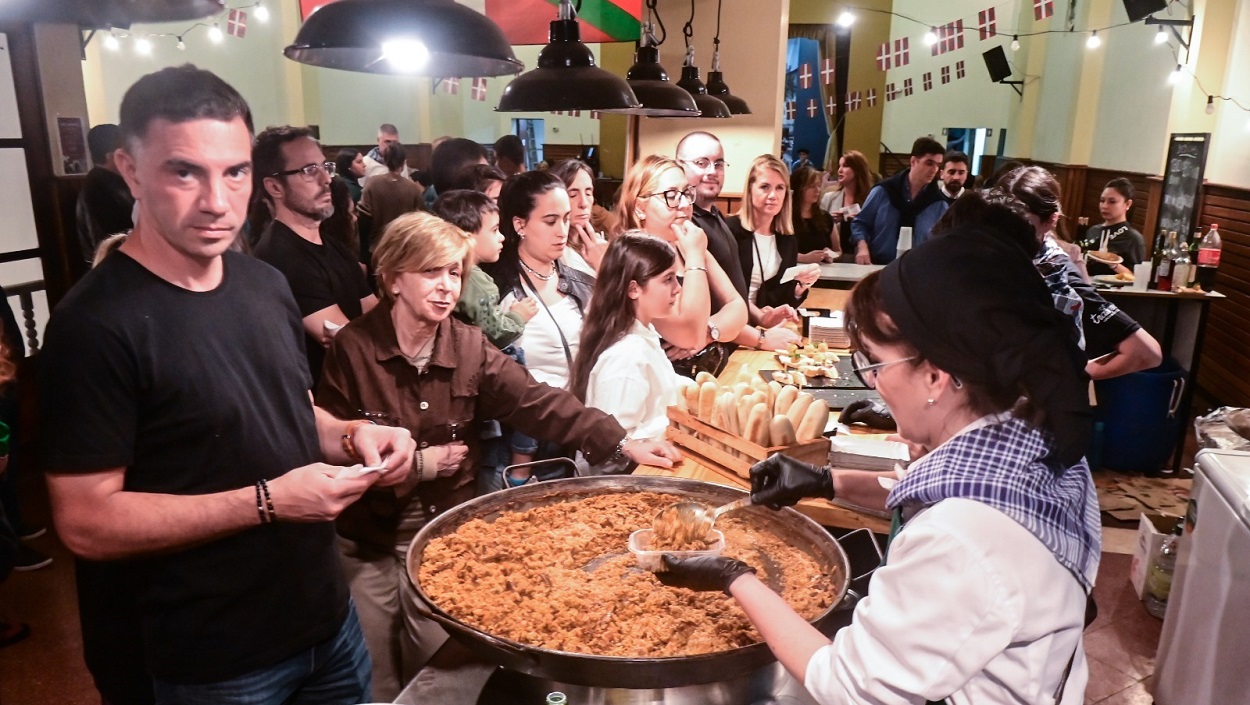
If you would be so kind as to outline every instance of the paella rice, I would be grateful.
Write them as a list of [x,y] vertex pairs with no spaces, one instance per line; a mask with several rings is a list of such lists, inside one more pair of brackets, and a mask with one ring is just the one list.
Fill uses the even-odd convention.
[[[759,642],[761,638],[733,599],[719,592],[699,592],[662,585],[652,573],[639,569],[626,546],[631,531],[650,527],[657,511],[681,498],[649,491],[604,494],[503,514],[490,522],[474,518],[426,545],[416,578],[431,602],[456,619],[489,634],[545,649],[595,655],[636,658],[675,657],[723,651]],[[727,540],[724,555],[745,561],[801,615],[810,620],[823,612],[834,602],[837,576],[826,575],[813,557],[762,527],[748,512],[717,521]]]

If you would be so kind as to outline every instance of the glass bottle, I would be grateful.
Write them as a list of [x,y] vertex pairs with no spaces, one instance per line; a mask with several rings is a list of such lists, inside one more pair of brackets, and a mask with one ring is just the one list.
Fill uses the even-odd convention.
[[1161,265],[1166,251],[1167,231],[1161,229],[1155,238],[1151,262],[1152,266],[1151,271],[1151,277],[1147,287],[1150,289],[1160,289],[1158,279],[1160,275]]
[[1150,614],[1161,619],[1165,616],[1176,564],[1180,533],[1184,524],[1178,522],[1174,532],[1163,540],[1159,554],[1149,569],[1146,582],[1145,607]]
[[1221,258],[1222,242],[1218,230],[1218,224],[1212,224],[1209,230],[1202,238],[1199,245],[1197,264],[1197,275],[1196,282],[1203,290],[1208,292],[1213,291],[1218,266]]
[[567,705],[567,696],[562,692],[557,691],[548,694],[546,698],[546,705]]
[[1176,248],[1176,234],[1174,230],[1167,233],[1167,239],[1157,272],[1156,281],[1156,288],[1161,291],[1171,291],[1172,287],[1172,274],[1173,258]]
[[1172,291],[1178,291],[1189,285],[1191,262],[1189,254],[1189,249],[1185,241],[1184,235],[1180,235],[1174,250],[1171,275]]

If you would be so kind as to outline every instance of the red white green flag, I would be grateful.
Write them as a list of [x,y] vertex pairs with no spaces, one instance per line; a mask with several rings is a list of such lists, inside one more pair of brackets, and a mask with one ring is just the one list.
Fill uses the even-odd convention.
[[[585,42],[635,42],[640,37],[643,0],[582,0],[579,18],[581,40]],[[485,14],[501,27],[511,44],[548,44],[550,23],[557,18],[559,0],[486,0]]]

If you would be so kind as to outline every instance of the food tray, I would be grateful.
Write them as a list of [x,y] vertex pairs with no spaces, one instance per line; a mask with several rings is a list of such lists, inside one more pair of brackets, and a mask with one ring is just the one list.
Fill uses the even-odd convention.
[[715,538],[711,548],[704,550],[690,550],[686,551],[662,550],[654,551],[643,548],[650,545],[654,529],[640,529],[631,533],[629,540],[629,549],[634,555],[639,567],[654,572],[662,572],[666,570],[661,557],[666,554],[678,558],[688,558],[702,556],[720,556],[725,548],[724,534],[718,530],[713,530],[709,533]]
[[681,447],[685,453],[696,456],[697,460],[711,467],[723,469],[744,478],[749,478],[749,469],[756,463],[779,452],[802,461],[818,465],[828,464],[830,442],[828,438],[819,438],[786,446],[764,447],[711,425],[676,407],[668,407],[670,425],[667,432],[668,440]]

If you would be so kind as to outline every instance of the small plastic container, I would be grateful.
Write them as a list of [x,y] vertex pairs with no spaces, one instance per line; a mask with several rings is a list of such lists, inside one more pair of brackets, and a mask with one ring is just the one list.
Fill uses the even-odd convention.
[[718,530],[712,530],[711,535],[714,539],[712,546],[706,550],[685,551],[661,550],[648,550],[653,533],[653,529],[641,529],[631,533],[629,541],[629,549],[634,555],[639,567],[654,572],[663,572],[665,568],[661,557],[666,554],[679,558],[684,558],[700,556],[720,556],[725,548],[724,534]]

